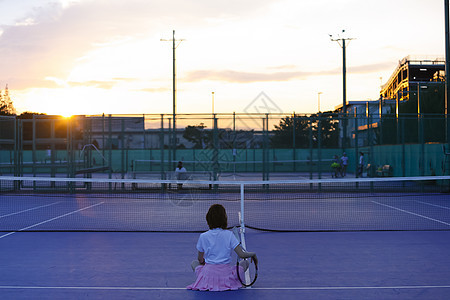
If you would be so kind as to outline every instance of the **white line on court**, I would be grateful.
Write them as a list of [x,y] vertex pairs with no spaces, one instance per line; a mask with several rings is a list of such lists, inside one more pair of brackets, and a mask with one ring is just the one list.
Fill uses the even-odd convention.
[[[339,287],[340,286],[321,287],[253,287],[247,290],[356,290],[360,289],[364,290],[375,289],[431,289],[450,288],[450,285],[419,285],[415,286],[347,286]],[[90,286],[0,286],[0,289],[58,289],[67,290],[71,289],[80,290],[188,290],[184,287],[112,287]]]
[[0,239],[1,239],[8,236],[18,232],[24,231],[52,221],[68,216],[87,209],[103,204],[105,202],[101,202],[84,208],[61,215],[50,219],[46,220],[18,230],[13,232],[10,232],[1,236],[0,235]]
[[442,206],[438,205],[425,202],[420,201],[416,201],[416,202],[427,205],[436,207],[450,210],[450,207]]
[[55,202],[53,203],[36,207],[31,208],[17,212],[4,215],[1,215],[0,218],[6,217],[22,213],[38,209],[50,206],[61,203],[62,202]]
[[443,224],[449,226],[450,226],[450,223],[449,223],[439,220],[422,215],[418,214],[405,210],[392,206],[386,204],[380,203],[376,201],[370,201],[372,202],[379,205],[394,209],[405,213],[420,217],[426,219]]

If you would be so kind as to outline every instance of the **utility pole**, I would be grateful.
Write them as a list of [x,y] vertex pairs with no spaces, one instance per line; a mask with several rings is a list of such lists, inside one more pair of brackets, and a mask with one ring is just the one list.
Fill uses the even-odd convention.
[[[349,41],[355,39],[353,38],[345,38],[340,36],[339,34],[337,38],[335,38],[331,35],[329,35],[331,40],[332,41],[336,41],[340,45],[343,50],[343,105],[342,109],[343,115],[343,131],[342,146],[344,149],[346,145],[347,123],[346,115],[347,111],[346,86],[346,41]],[[342,29],[342,33],[346,32]]]
[[[175,39],[175,30],[173,30],[173,35],[172,39],[160,39],[160,41],[171,41],[172,43],[173,57],[173,115],[172,122],[173,120],[172,133],[173,157],[173,161],[176,162],[176,49],[181,42],[185,40],[183,39]],[[180,42],[177,45],[176,42]]]

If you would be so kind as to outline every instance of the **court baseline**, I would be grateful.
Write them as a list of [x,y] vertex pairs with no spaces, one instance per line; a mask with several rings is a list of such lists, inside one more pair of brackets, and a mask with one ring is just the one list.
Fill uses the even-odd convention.
[[[367,290],[374,289],[433,289],[450,288],[450,285],[418,285],[416,286],[346,286],[338,287],[340,286],[320,287],[257,287],[247,288],[247,290],[354,290],[363,289]],[[81,290],[186,290],[185,287],[120,287],[111,287],[89,286],[55,286],[0,286],[0,289],[57,289],[68,290],[72,289]]]

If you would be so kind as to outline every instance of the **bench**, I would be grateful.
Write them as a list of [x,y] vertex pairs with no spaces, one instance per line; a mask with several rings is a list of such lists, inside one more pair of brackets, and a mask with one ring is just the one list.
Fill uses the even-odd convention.
[[377,169],[376,173],[378,177],[391,176],[392,176],[393,170],[392,166],[388,165],[383,165],[383,166]]

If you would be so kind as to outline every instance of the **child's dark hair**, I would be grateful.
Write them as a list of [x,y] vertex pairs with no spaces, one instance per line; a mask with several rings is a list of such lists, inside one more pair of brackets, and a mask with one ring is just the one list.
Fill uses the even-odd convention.
[[218,204],[213,204],[209,209],[206,215],[206,219],[209,227],[210,229],[219,228],[226,229],[227,227],[227,216],[225,208],[222,205]]

